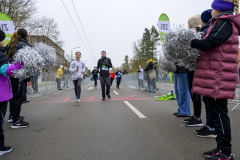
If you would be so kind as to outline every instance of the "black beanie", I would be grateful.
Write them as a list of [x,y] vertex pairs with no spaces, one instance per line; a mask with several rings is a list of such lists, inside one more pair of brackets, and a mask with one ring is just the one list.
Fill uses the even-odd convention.
[[1,30],[0,31],[0,42],[4,40],[6,37],[5,32]]
[[204,22],[202,23],[206,23],[212,18],[211,11],[212,13],[212,9],[211,9],[204,11],[201,15],[201,20]]

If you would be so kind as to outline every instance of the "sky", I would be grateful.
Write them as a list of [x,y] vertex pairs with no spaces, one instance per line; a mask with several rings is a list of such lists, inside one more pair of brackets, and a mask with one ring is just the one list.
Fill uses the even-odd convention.
[[[163,13],[167,14],[170,20],[171,26],[181,24],[188,26],[187,22],[189,18],[197,14],[201,14],[204,10],[211,9],[211,4],[213,0],[73,0],[83,27],[90,45],[92,53],[87,42],[72,3],[72,0],[63,0],[63,1],[75,24],[83,40],[82,42],[72,22],[67,13],[61,0],[38,0],[36,6],[37,4],[38,11],[35,17],[42,16],[47,16],[55,19],[58,24],[58,28],[61,34],[60,36],[65,42],[63,49],[65,50],[65,54],[71,55],[72,48],[81,47],[72,51],[74,52],[79,51],[83,54],[81,59],[89,69],[93,69],[93,67],[97,65],[97,61],[101,56],[101,51],[105,50],[107,54],[107,57],[111,58],[112,63],[114,67],[119,67],[124,61],[125,54],[132,58],[133,56],[133,43],[141,38],[145,28],[151,28],[152,25],[157,27],[158,18]],[[84,46],[83,41],[86,46]]]

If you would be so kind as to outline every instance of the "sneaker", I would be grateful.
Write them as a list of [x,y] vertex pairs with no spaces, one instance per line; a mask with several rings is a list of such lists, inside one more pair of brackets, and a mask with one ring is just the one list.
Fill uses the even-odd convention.
[[191,118],[185,119],[182,121],[187,122],[188,122],[193,120],[194,118],[194,116],[189,117]]
[[192,117],[190,116],[178,114],[176,114],[176,117]]
[[102,97],[102,101],[105,101],[106,100],[105,97]]
[[80,99],[76,99],[76,102],[80,103]]
[[191,127],[196,127],[203,126],[202,120],[201,119],[199,120],[195,118],[193,118],[193,120],[185,123],[186,126]]
[[175,112],[172,114],[176,116],[176,115],[179,113]]
[[[7,122],[10,123],[14,122],[13,121],[12,117],[10,118],[9,118]],[[22,120],[24,120],[26,118],[23,116],[18,117]]]
[[204,126],[198,130],[194,130],[195,133],[198,133],[204,131],[202,130],[206,130],[204,129],[208,127],[206,126]]
[[204,160],[234,160],[233,155],[232,155],[229,157],[228,157],[225,155],[220,151],[218,151],[220,152],[215,155],[210,157],[208,157]]
[[108,99],[110,99],[112,97],[109,95],[107,95]]
[[12,151],[12,148],[10,147],[5,146],[1,146],[0,149],[0,156],[6,153],[8,153]]
[[29,100],[25,100],[27,101],[22,101],[22,103],[28,103],[32,101]]
[[20,120],[14,123],[12,123],[11,128],[15,128],[13,129],[18,128],[25,128],[30,126],[29,123],[26,122],[22,120]]
[[204,152],[203,155],[203,156],[207,157],[211,157],[216,155],[219,151],[216,147],[215,149],[208,151]]
[[199,132],[195,134],[199,137],[208,138],[216,138],[217,136],[217,135],[216,131],[210,131],[206,126],[202,132]]

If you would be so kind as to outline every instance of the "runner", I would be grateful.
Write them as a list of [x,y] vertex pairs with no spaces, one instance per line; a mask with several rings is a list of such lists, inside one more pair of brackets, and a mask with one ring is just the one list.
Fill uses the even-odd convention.
[[117,86],[116,86],[119,90],[119,88],[121,81],[122,72],[121,72],[119,67],[118,66],[116,73],[115,72],[117,82]]
[[98,75],[99,71],[98,71],[96,66],[94,66],[94,69],[91,74],[93,75],[94,82],[95,88],[96,89],[97,89],[97,85]]
[[82,78],[83,80],[83,75],[85,71],[85,67],[84,63],[80,60],[81,56],[81,54],[79,51],[75,53],[76,57],[76,60],[72,61],[70,66],[69,71],[72,72],[72,78],[75,88],[76,102],[80,103],[81,88]]
[[[106,53],[107,52],[103,51],[101,53],[102,56],[98,61],[97,69],[99,70],[100,68],[100,80],[102,91],[102,100],[104,101],[107,94],[108,99],[109,98],[111,98],[110,93],[110,81],[109,68],[113,68],[112,67],[111,59],[106,57]],[[105,91],[105,84],[107,89],[105,94]]]
[[111,87],[114,79],[115,79],[115,75],[111,69],[110,74],[110,79]]

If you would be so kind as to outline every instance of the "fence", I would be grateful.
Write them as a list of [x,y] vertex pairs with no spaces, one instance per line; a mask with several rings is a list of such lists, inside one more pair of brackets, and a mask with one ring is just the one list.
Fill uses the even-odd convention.
[[138,89],[144,91],[148,91],[152,93],[156,93],[156,94],[160,93],[159,89],[158,88],[157,82],[161,82],[170,83],[170,79],[169,75],[165,74],[164,75],[160,74],[157,73],[159,73],[158,70],[149,70],[151,71],[137,72],[123,75],[122,78],[122,82],[123,84],[128,86],[132,88]]
[[[37,75],[39,76],[34,76],[31,80],[31,81],[27,83],[27,98],[30,99],[38,97],[44,95],[50,95],[54,92],[58,91],[59,90],[66,89],[72,87],[73,87],[72,77],[73,76],[69,74],[57,75],[55,74],[57,73],[47,72],[42,72]],[[85,77],[82,82],[82,84],[84,84],[90,81],[90,77]]]

